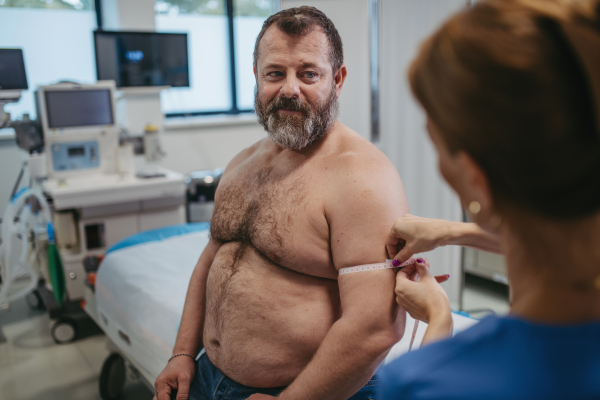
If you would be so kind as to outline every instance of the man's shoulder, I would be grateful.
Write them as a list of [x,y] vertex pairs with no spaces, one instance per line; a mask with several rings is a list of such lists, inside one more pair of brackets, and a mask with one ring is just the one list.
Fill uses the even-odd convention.
[[268,138],[264,138],[250,146],[242,150],[228,163],[225,173],[226,174],[259,152],[262,147],[266,144],[269,139]]
[[328,158],[328,162],[333,168],[333,172],[337,174],[341,182],[350,183],[357,183],[363,185],[369,182],[369,186],[373,185],[375,186],[395,184],[401,185],[400,177],[397,170],[389,159],[381,150],[368,140],[349,128],[343,125],[338,134],[337,145],[333,157]]

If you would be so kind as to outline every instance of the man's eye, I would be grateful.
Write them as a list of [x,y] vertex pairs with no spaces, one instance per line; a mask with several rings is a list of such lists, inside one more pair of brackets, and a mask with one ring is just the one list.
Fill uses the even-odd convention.
[[309,72],[305,73],[305,75],[306,77],[311,79],[315,77],[316,77],[316,73],[310,72]]
[[276,71],[268,73],[268,76],[276,77],[283,76],[283,74],[282,73],[278,71]]

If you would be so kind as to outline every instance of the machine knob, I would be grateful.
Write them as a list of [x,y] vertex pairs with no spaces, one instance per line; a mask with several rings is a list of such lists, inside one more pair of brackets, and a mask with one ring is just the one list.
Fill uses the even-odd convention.
[[85,258],[83,262],[84,268],[86,272],[94,272],[97,270],[102,259],[102,257],[94,255],[90,255]]
[[69,275],[69,276],[71,279],[75,279],[76,278],[76,274],[73,272],[72,271]]

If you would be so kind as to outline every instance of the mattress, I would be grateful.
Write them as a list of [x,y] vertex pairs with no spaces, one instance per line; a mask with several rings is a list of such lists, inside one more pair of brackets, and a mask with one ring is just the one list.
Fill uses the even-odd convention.
[[[209,240],[209,223],[197,223],[164,228],[135,235],[113,246],[107,253],[98,271],[96,283],[96,299],[98,318],[101,327],[123,355],[133,364],[148,381],[152,383],[165,366],[172,352],[183,309],[188,284],[198,258]],[[386,363],[407,352],[415,322],[408,314],[404,338],[392,348],[386,359]],[[455,332],[463,330],[476,323],[475,319],[453,312]],[[418,348],[427,326],[420,322],[412,349]]]
[[96,286],[96,299],[98,319],[101,327],[120,351],[140,372],[152,384],[166,364],[170,356],[175,342],[189,281],[199,257],[209,240],[209,223],[197,223],[163,228],[132,236],[109,249],[97,273]]

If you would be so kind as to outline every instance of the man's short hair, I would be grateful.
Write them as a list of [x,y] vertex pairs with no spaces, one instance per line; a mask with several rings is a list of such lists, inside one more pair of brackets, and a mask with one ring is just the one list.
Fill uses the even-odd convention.
[[272,15],[264,22],[261,30],[256,40],[254,51],[254,66],[256,67],[259,54],[259,45],[261,40],[268,28],[275,24],[277,28],[288,35],[293,36],[301,37],[311,32],[316,28],[321,28],[327,37],[329,42],[329,55],[334,75],[343,63],[343,54],[342,41],[340,36],[332,21],[321,11],[314,7],[304,6],[300,7],[286,9]]

